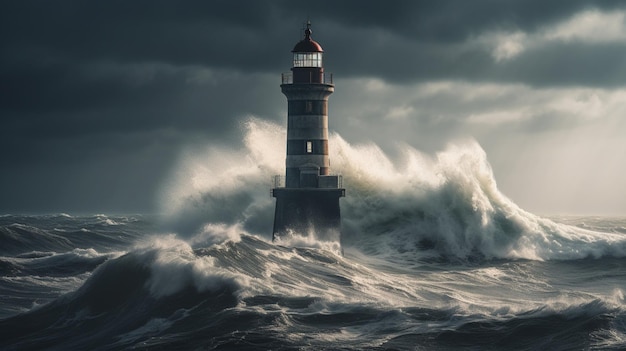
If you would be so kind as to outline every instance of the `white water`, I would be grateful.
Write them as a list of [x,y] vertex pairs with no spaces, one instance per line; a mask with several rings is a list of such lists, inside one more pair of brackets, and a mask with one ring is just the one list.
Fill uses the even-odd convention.
[[[463,259],[477,255],[488,258],[499,258],[541,260],[566,260],[607,256],[626,256],[626,235],[598,232],[556,223],[524,211],[499,191],[485,153],[476,141],[465,141],[450,145],[434,156],[427,155],[407,145],[401,147],[402,161],[394,163],[376,144],[352,145],[334,133],[329,140],[332,172],[343,174],[347,197],[342,200],[343,246],[353,247],[372,256],[413,258],[439,256]],[[269,238],[275,201],[269,196],[271,175],[284,173],[285,129],[275,124],[253,118],[243,124],[244,146],[239,150],[213,149],[186,151],[162,194],[163,211],[171,228],[181,235],[194,236],[207,223],[235,225],[252,234]]]

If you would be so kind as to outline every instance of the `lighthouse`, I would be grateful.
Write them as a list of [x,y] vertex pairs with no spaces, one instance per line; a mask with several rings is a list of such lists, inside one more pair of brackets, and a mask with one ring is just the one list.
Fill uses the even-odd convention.
[[286,164],[285,176],[275,176],[271,193],[276,199],[276,204],[273,229],[273,241],[279,240],[293,234],[302,235],[314,235],[317,239],[328,240],[339,239],[341,219],[339,199],[345,196],[345,190],[342,186],[342,176],[330,174],[330,167],[328,137],[328,98],[334,91],[332,74],[324,72],[322,46],[311,38],[311,25],[308,21],[303,39],[297,43],[293,49],[293,65],[290,72],[282,74],[281,90],[288,100]]

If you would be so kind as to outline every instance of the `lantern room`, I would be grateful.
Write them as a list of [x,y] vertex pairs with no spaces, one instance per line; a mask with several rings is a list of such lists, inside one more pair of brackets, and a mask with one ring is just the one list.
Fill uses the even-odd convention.
[[311,28],[311,23],[307,21],[307,27],[304,32],[305,38],[296,44],[292,51],[293,55],[293,65],[292,69],[293,75],[293,83],[323,83],[323,66],[322,62],[323,50],[321,46],[315,41],[311,37],[312,32]]

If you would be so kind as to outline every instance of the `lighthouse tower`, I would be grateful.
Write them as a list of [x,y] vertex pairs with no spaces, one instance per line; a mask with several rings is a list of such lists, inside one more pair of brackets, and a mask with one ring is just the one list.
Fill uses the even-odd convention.
[[294,233],[301,235],[314,235],[319,239],[339,239],[340,213],[339,199],[345,195],[341,175],[330,175],[330,168],[328,138],[328,99],[334,90],[332,75],[324,72],[322,61],[323,51],[321,46],[311,38],[311,25],[309,21],[304,32],[304,39],[298,42],[293,49],[293,65],[291,72],[282,74],[281,89],[288,101],[287,147],[286,168],[285,176],[275,176],[271,195],[276,198],[276,205],[273,230],[273,241]]

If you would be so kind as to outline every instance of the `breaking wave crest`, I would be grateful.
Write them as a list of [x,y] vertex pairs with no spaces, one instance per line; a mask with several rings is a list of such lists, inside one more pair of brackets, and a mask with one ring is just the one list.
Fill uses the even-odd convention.
[[466,258],[476,257],[542,260],[564,260],[608,256],[624,256],[626,252],[626,236],[621,234],[597,232],[557,223],[524,211],[499,191],[485,153],[477,143],[472,141],[453,145],[431,158],[408,146],[403,147],[404,162],[398,167],[375,145],[351,146],[336,135],[335,139],[339,170],[345,174],[344,185],[352,190],[343,203],[346,240],[374,254],[403,255],[443,255],[447,257]]
[[[375,144],[352,145],[334,133],[330,140],[332,171],[343,174],[347,197],[342,200],[343,246],[355,248],[370,255],[410,259],[439,257],[459,259],[481,258],[494,259],[566,260],[608,256],[626,256],[626,237],[621,233],[604,233],[556,223],[523,210],[499,191],[485,153],[477,142],[471,140],[452,144],[434,156],[425,154],[407,145],[400,146],[401,156],[399,161],[392,160]],[[242,230],[264,237],[271,233],[274,203],[269,193],[271,175],[283,173],[285,129],[275,124],[250,117],[244,125],[244,148],[235,151],[216,148],[187,152],[163,193],[163,212],[168,214],[168,224],[179,233],[195,233],[207,222],[241,226]]]

